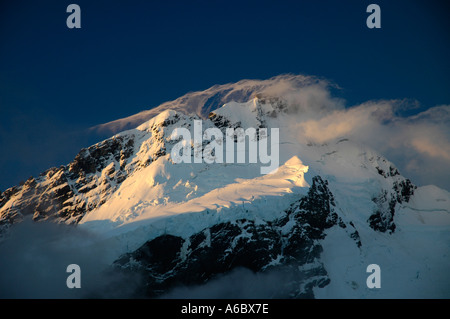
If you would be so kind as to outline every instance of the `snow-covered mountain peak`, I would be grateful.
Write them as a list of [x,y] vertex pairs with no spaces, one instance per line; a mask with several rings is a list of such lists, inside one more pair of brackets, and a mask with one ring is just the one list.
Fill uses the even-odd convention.
[[174,110],[170,109],[169,109],[162,112],[156,116],[138,126],[136,129],[142,131],[146,131],[150,132],[155,126],[163,127],[174,124],[180,120],[180,119],[185,117],[185,115]]
[[93,127],[93,130],[101,132],[116,133],[128,129],[134,128],[147,121],[153,118],[162,112],[169,109],[186,114],[195,114],[201,118],[206,119],[210,113],[225,104],[231,102],[245,103],[253,98],[257,96],[270,96],[274,97],[287,96],[293,93],[297,93],[302,90],[307,91],[319,87],[334,86],[327,81],[311,76],[288,74],[282,74],[266,80],[242,80],[235,83],[231,83],[219,85],[215,85],[203,91],[190,92],[174,100],[166,102],[156,107],[149,107],[149,109],[127,117]]
[[[278,97],[265,98],[260,94],[245,103],[240,103],[233,101],[225,104],[219,108],[213,111],[209,114],[209,118],[215,122],[224,122],[222,125],[228,125],[234,127],[238,127],[247,128],[252,127],[257,128],[270,127],[276,125],[283,126],[283,123],[272,123],[274,119],[287,112],[288,106],[287,101]],[[222,120],[222,119],[226,119],[226,123]]]
[[[29,215],[36,221],[48,220],[75,225],[94,234],[108,249],[108,261],[122,269],[138,269],[147,275],[145,285],[150,296],[170,290],[172,283],[201,284],[238,267],[246,267],[255,272],[277,270],[289,275],[290,281],[281,287],[282,296],[305,297],[376,296],[365,287],[365,265],[378,262],[390,281],[395,282],[400,279],[408,291],[421,291],[422,278],[435,279],[430,264],[440,270],[448,266],[448,250],[450,218],[450,193],[433,186],[417,187],[397,169],[395,165],[376,151],[341,134],[322,142],[312,140],[302,128],[302,123],[310,119],[313,108],[328,109],[315,85],[323,85],[305,77],[283,76],[264,82],[243,81],[232,85],[216,86],[202,92],[195,92],[163,105],[152,118],[137,117],[140,125],[84,149],[67,165],[47,170],[39,176],[0,194],[0,225],[5,233],[9,226]],[[251,128],[267,130],[268,136],[257,136],[257,148],[251,149],[247,143],[241,151],[246,161],[229,160],[214,149],[213,162],[204,161],[205,151],[215,141],[217,147],[237,149],[237,139],[229,139],[230,145],[207,137],[204,130],[211,129],[219,136],[228,129]],[[250,155],[260,154],[261,146],[269,139],[277,145],[269,150],[277,159],[278,169],[272,174],[261,174],[261,161],[250,161]],[[187,155],[181,163],[173,158],[172,152],[181,142]],[[183,129],[190,141],[172,138],[175,129]],[[315,91],[306,98],[293,88]],[[396,296],[395,288],[388,288],[383,296]],[[393,267],[401,258],[407,260],[399,267]],[[279,129],[276,134],[271,135],[271,129]],[[194,140],[195,136],[202,138],[200,143]]]

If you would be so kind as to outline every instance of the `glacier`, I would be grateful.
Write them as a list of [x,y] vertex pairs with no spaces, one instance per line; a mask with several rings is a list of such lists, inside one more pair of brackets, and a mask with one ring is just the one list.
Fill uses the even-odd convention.
[[[160,108],[148,120],[141,114],[134,119],[140,124],[81,151],[70,164],[44,171],[41,175],[0,193],[0,232],[5,242],[15,226],[30,215],[34,221],[68,224],[96,237],[83,248],[97,252],[100,246],[105,252],[105,263],[116,270],[125,272],[136,271],[142,273],[142,285],[149,287],[143,294],[149,297],[171,296],[172,291],[182,291],[188,298],[191,291],[208,296],[208,287],[243,267],[255,275],[243,274],[253,280],[268,280],[275,273],[286,282],[279,282],[281,289],[272,289],[263,297],[317,298],[450,298],[450,192],[431,185],[418,187],[400,173],[395,165],[376,151],[341,134],[320,144],[300,135],[296,127],[297,117],[314,117],[296,104],[309,102],[292,98],[290,89],[285,96],[271,96],[270,88],[280,85],[279,80],[265,83],[263,94],[246,82],[239,83],[237,91],[231,88],[223,95],[217,93],[217,86],[198,94],[192,94],[177,108],[170,108],[170,103]],[[216,128],[225,133],[227,128],[279,128],[279,168],[274,174],[261,175],[259,163],[175,163],[170,153],[176,142],[171,137],[173,130],[180,127],[193,131],[195,121],[202,121],[203,128]],[[371,289],[366,286],[366,266],[374,263],[381,267],[381,289]],[[215,109],[194,107],[222,103],[225,98],[230,100]],[[199,270],[208,269],[207,275],[196,277]],[[180,110],[187,103],[194,108]],[[114,122],[120,130],[124,122]],[[304,85],[305,78],[295,78]],[[246,297],[252,296],[252,291],[247,291]],[[206,147],[209,141],[205,140],[202,147]]]

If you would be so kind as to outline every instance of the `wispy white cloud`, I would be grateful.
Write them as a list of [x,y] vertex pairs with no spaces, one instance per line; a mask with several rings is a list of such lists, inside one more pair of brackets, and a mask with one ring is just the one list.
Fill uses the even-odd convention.
[[[267,80],[244,80],[234,83],[214,86],[207,90],[199,92],[191,92],[176,100],[167,102],[153,109],[135,115],[131,117],[106,124],[100,127],[113,131],[119,131],[127,125],[135,126],[169,108],[205,117],[213,110],[230,101],[245,102],[257,94],[268,96],[281,96],[288,101],[292,115],[292,125],[299,138],[320,143],[326,142],[336,138],[345,137],[365,144],[379,152],[395,164],[404,175],[418,184],[433,184],[450,190],[450,174],[448,169],[450,165],[450,104],[433,107],[423,112],[418,112],[420,105],[419,101],[405,99],[368,101],[359,105],[347,106],[344,100],[333,96],[332,89],[339,89],[338,85],[322,78],[311,76],[284,74]],[[418,114],[406,116],[401,115],[415,112]]]
[[389,100],[369,101],[362,104],[349,107],[345,107],[344,102],[331,96],[329,88],[325,85],[319,84],[297,92],[297,109],[293,108],[297,113],[293,122],[298,136],[306,141],[321,143],[327,142],[335,139],[345,137],[364,144],[374,149],[396,164],[402,173],[420,185],[427,184],[433,184],[450,190],[450,105],[441,105],[413,115],[403,116],[406,110],[413,111],[418,108],[419,102],[408,100]]

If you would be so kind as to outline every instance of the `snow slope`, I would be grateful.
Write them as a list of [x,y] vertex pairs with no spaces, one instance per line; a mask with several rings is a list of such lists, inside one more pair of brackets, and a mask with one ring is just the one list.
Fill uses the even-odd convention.
[[[292,207],[297,205],[307,212],[308,201],[298,204],[303,198],[309,198],[314,178],[319,175],[332,195],[333,213],[337,216],[334,224],[320,229],[321,234],[310,247],[321,250],[319,261],[325,270],[326,283],[314,286],[314,296],[320,298],[450,298],[450,277],[447,270],[450,263],[450,193],[434,186],[416,187],[398,171],[394,164],[373,150],[342,136],[323,144],[314,143],[298,132],[298,118],[313,116],[305,110],[291,105],[300,101],[268,94],[275,88],[287,93],[311,79],[293,76],[273,79],[269,82],[239,82],[233,85],[217,86],[205,92],[194,92],[151,111],[109,124],[102,128],[121,130],[128,123],[140,125],[84,150],[67,166],[51,169],[19,186],[0,193],[0,225],[19,221],[22,215],[32,214],[35,220],[53,219],[59,222],[77,224],[79,228],[95,234],[98,241],[94,246],[108,247],[108,262],[112,263],[125,254],[134,252],[164,235],[178,236],[184,240],[208,233],[215,224],[227,229],[228,222],[237,227],[246,227],[249,223],[276,232],[270,223],[293,215]],[[269,135],[258,139],[273,139],[271,128],[279,128],[279,168],[273,174],[261,175],[261,163],[174,163],[170,152],[178,141],[172,140],[171,135],[175,128],[187,128],[193,137],[194,121],[202,120],[202,129],[217,128],[224,132],[226,128],[266,128]],[[382,272],[382,289],[369,289],[366,285],[366,267],[373,263],[380,265]],[[283,232],[291,229],[292,223],[284,221]],[[309,226],[299,225],[301,233]],[[209,142],[205,140],[201,146],[206,147]],[[249,159],[248,146],[245,151]]]
[[[174,164],[171,160],[167,144],[167,154],[123,182],[107,203],[86,215],[80,222],[80,226],[102,234],[106,240],[116,244],[113,257],[137,249],[145,242],[163,234],[172,234],[185,238],[217,223],[243,218],[266,221],[278,218],[295,199],[305,195],[314,175],[320,175],[329,182],[329,187],[335,197],[338,215],[345,223],[354,225],[359,235],[361,246],[356,245],[346,229],[335,227],[329,229],[323,243],[322,261],[332,281],[324,288],[315,288],[315,296],[321,298],[354,297],[381,298],[438,297],[449,296],[449,276],[444,271],[450,262],[450,193],[433,186],[411,188],[412,195],[399,189],[397,185],[407,185],[407,179],[400,175],[395,165],[365,146],[356,144],[344,137],[337,137],[333,142],[317,145],[292,135],[291,116],[279,101],[254,98],[245,103],[230,102],[213,112],[209,120],[204,120],[204,127],[215,125],[224,129],[224,118],[228,126],[245,128],[252,127],[280,128],[280,167],[276,174],[260,175],[258,164],[183,164]],[[395,231],[375,231],[367,220],[378,210],[389,210],[390,201],[395,207],[395,215],[392,219]],[[172,129],[178,125],[192,127],[193,119],[177,113],[168,112],[140,126],[138,130],[152,130],[155,124],[178,114],[183,120],[167,127],[163,139],[167,139]],[[365,268],[372,263],[380,264],[383,275],[382,289],[368,289],[364,283],[368,275]]]
[[265,80],[242,80],[238,82],[219,85],[215,85],[205,91],[190,92],[180,97],[175,100],[166,102],[160,105],[127,117],[93,127],[93,131],[98,131],[102,133],[116,133],[128,129],[134,128],[163,112],[170,109],[185,114],[194,114],[202,118],[207,118],[210,112],[229,102],[240,102],[244,103],[251,99],[258,94],[269,95],[276,93],[282,95],[292,93],[303,87],[316,85],[323,86],[330,85],[323,80],[309,76],[285,74],[281,75]]

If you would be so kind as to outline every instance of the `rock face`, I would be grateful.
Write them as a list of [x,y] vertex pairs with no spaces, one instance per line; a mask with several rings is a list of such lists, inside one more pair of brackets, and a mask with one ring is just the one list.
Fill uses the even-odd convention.
[[[69,165],[49,169],[36,178],[32,177],[22,184],[0,192],[0,239],[10,226],[28,216],[37,222],[48,220],[55,222],[83,226],[86,220],[102,231],[111,231],[118,249],[114,251],[113,268],[122,272],[139,272],[144,278],[137,294],[152,297],[162,296],[181,286],[191,287],[204,285],[242,268],[254,274],[281,274],[288,279],[279,283],[270,297],[314,298],[318,288],[329,287],[344,275],[352,290],[357,286],[346,272],[337,274],[323,265],[335,260],[328,255],[327,240],[343,239],[346,245],[342,250],[349,250],[364,257],[371,238],[376,237],[385,244],[402,231],[401,216],[419,210],[414,206],[416,187],[389,162],[374,152],[358,146],[343,137],[319,146],[311,142],[299,143],[281,141],[280,145],[285,153],[301,157],[301,164],[283,165],[289,157],[280,163],[289,175],[277,175],[271,180],[252,173],[255,166],[231,163],[199,164],[188,166],[179,166],[171,160],[171,148],[179,142],[170,138],[174,128],[192,129],[197,116],[189,116],[169,110],[136,128],[119,134],[81,151]],[[214,112],[202,122],[203,128],[269,128],[281,123],[283,117],[289,117],[287,102],[282,99],[260,96],[244,104],[231,103]],[[170,231],[161,231],[166,217]],[[436,197],[438,204],[447,200],[444,195]],[[283,190],[273,194],[267,191],[275,188]],[[208,217],[204,210],[217,210]],[[123,225],[124,233],[113,233]],[[201,147],[206,147],[210,141],[205,139]],[[128,239],[133,247],[128,251]],[[297,183],[300,177],[306,183]],[[308,172],[308,182],[303,176]],[[181,219],[169,219],[175,215]],[[139,225],[136,221],[149,223]],[[164,222],[158,225],[158,218]]]
[[108,132],[112,134],[136,127],[141,124],[151,119],[164,111],[169,109],[186,114],[195,114],[201,118],[207,118],[210,113],[226,103],[233,102],[244,103],[256,96],[266,95],[275,87],[279,88],[280,84],[291,89],[298,89],[308,85],[322,82],[317,78],[307,76],[287,74],[276,76],[267,80],[243,80],[236,83],[231,83],[223,85],[216,85],[204,91],[196,92],[191,92],[172,101],[166,102],[155,108],[150,109],[128,117],[100,125],[95,128],[101,132]]
[[275,297],[313,298],[313,287],[324,287],[330,280],[320,260],[322,249],[319,240],[325,238],[327,229],[340,224],[341,227],[347,227],[339,219],[336,213],[333,195],[328,189],[327,184],[320,176],[316,176],[307,195],[294,202],[281,218],[270,222],[261,222],[257,223],[253,220],[241,219],[234,222],[219,223],[185,239],[177,236],[166,234],[149,241],[135,251],[121,256],[115,263],[116,268],[126,271],[138,271],[143,273],[145,280],[143,291],[150,297],[156,297],[179,285],[185,286],[202,284],[234,269],[243,267],[255,272],[267,272],[277,270],[288,273],[296,279],[280,287]]
[[49,169],[36,178],[31,178],[23,185],[6,190],[0,200],[0,218],[11,223],[19,222],[24,216],[32,215],[33,220],[53,220],[76,224],[85,213],[103,204],[108,196],[114,189],[114,185],[121,182],[126,177],[125,166],[126,161],[133,153],[133,139],[119,136],[104,141],[81,151],[69,165]]
[[[394,180],[391,191],[384,190],[376,197],[372,198],[372,200],[376,205],[376,211],[369,217],[368,222],[371,228],[377,231],[393,233],[396,228],[394,221],[394,217],[397,204],[408,203],[412,195],[414,195],[414,191],[417,187],[411,183],[410,179],[404,179],[400,180]],[[390,167],[390,171],[387,175],[381,168],[377,167],[378,173],[385,178],[391,177],[399,175],[398,170],[394,168]]]
[[[121,183],[131,174],[146,166],[154,160],[165,154],[165,147],[161,139],[162,132],[167,122],[154,123],[147,131],[131,130],[117,135],[80,151],[71,163],[57,168],[50,168],[35,178],[31,176],[24,184],[12,187],[0,193],[0,227],[4,231],[11,225],[22,220],[26,216],[31,216],[36,221],[48,220],[70,224],[77,224],[85,214],[104,204]],[[147,147],[148,143],[155,146],[143,156],[139,156],[142,147]]]

